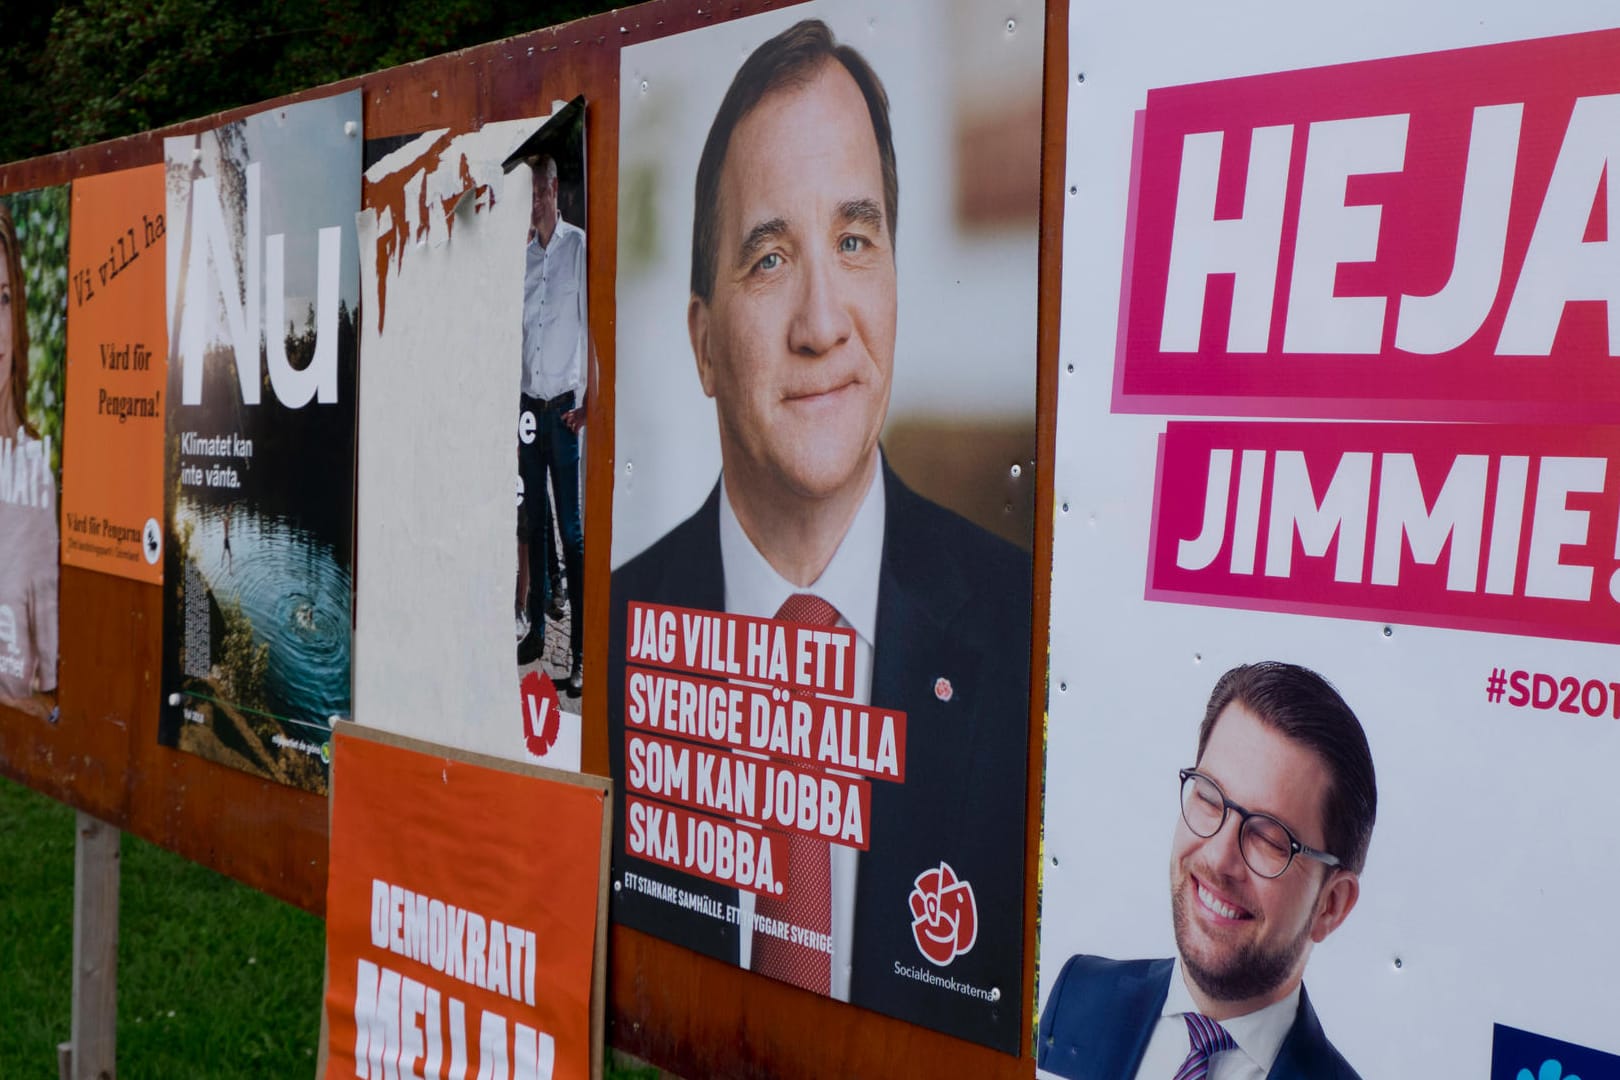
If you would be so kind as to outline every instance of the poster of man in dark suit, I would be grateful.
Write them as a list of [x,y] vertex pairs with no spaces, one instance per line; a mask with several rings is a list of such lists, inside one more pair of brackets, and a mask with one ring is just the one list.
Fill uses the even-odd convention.
[[1339,928],[1355,907],[1376,813],[1376,780],[1370,749],[1359,720],[1332,685],[1313,671],[1290,663],[1262,662],[1233,668],[1216,681],[1200,728],[1196,763],[1180,771],[1181,809],[1171,851],[1171,907],[1177,955],[1168,959],[1122,961],[1087,955],[1071,956],[1054,981],[1043,1012],[1037,1045],[1038,1064],[1046,1073],[1075,1080],[1208,1076],[1220,1080],[1354,1080],[1358,1075],[1328,1039],[1302,982],[1311,950]]
[[[912,490],[884,450],[896,366],[929,363],[927,356],[897,356],[897,231],[903,183],[886,83],[864,55],[813,16],[757,38],[716,109],[695,171],[686,334],[701,391],[712,403],[721,470],[698,508],[616,568],[612,581],[608,684],[610,752],[617,796],[614,916],[618,921],[802,988],[1015,1052],[1019,1041],[1032,566],[1027,551]],[[816,713],[833,700],[853,706],[846,714],[903,717],[898,746],[904,776],[865,773],[857,830],[829,840],[697,800],[696,810],[755,857],[769,848],[774,886],[691,870],[694,856],[676,828],[674,853],[660,846],[662,822],[695,804],[648,779],[648,737],[664,739],[665,754],[713,754],[681,740],[690,731],[649,721],[641,691],[651,670],[638,651],[648,605],[842,632],[852,654],[853,692],[814,694]],[[741,778],[776,762],[828,787],[848,784],[853,759],[772,757],[734,744],[730,767]],[[670,439],[680,439],[691,418],[669,418]],[[618,371],[620,396],[632,390],[627,362]],[[615,521],[629,517],[622,490],[616,493]]]

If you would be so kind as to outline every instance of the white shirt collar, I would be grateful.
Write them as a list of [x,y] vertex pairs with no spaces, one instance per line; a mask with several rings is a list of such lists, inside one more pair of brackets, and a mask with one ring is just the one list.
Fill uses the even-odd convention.
[[[1297,1015],[1301,987],[1297,984],[1289,994],[1277,1002],[1251,1013],[1221,1021],[1221,1025],[1238,1045],[1239,1051],[1249,1057],[1258,1067],[1262,1076],[1269,1072]],[[1185,974],[1179,955],[1174,961],[1167,998],[1160,1016],[1168,1017],[1199,1011],[1185,982]]]
[[565,237],[571,231],[582,231],[567,221],[559,215],[549,242],[541,243],[537,230],[532,225],[528,233],[526,246],[534,248],[543,253],[549,253],[556,248],[558,239]]
[[878,595],[886,512],[883,474],[880,465],[874,460],[874,475],[853,521],[825,569],[815,582],[803,589],[787,581],[768,562],[748,538],[734,512],[722,473],[719,527],[727,612],[773,618],[785,600],[795,593],[811,593],[834,605],[848,626],[870,646],[875,641]]

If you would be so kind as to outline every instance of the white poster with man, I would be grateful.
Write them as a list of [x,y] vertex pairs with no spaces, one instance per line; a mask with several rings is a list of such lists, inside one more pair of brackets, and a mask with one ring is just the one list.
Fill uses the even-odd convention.
[[1613,287],[1620,41],[1599,4],[1417,9],[1383,1],[1335,10],[1279,4],[1073,7],[1054,555],[1038,1058],[1042,1076],[1272,1078],[1471,1076],[1519,1080],[1620,1075],[1612,986],[1620,945],[1607,926],[1616,886],[1609,793],[1620,747],[1616,561],[1620,324]]

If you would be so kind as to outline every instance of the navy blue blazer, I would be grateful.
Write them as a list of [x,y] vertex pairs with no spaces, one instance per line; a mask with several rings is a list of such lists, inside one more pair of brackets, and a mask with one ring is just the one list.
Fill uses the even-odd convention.
[[[1067,961],[1054,984],[1040,1022],[1037,1049],[1038,1067],[1070,1080],[1129,1080],[1135,1075],[1165,1003],[1174,962],[1170,959],[1123,961],[1076,954]],[[1268,1080],[1359,1080],[1359,1076],[1328,1041],[1302,985],[1297,1014],[1268,1075]]]
[[[908,489],[884,462],[885,532],[882,551],[870,701],[907,714],[905,783],[872,780],[868,849],[859,859],[856,885],[851,1002],[1016,1054],[1020,1048],[1021,975],[1032,571],[1029,555]],[[628,871],[730,904],[737,902],[736,890],[626,856],[623,779],[627,604],[631,600],[724,611],[724,581],[719,538],[719,485],[696,513],[612,574],[608,674],[609,753],[615,800],[614,881]],[[977,908],[977,939],[971,951],[936,969],[914,942],[909,899],[916,877],[943,861],[972,886]],[[624,886],[611,892],[614,920],[728,962],[739,960],[738,927]],[[920,978],[920,973],[1000,993],[995,1001]],[[934,692],[939,677],[950,680],[949,701]]]

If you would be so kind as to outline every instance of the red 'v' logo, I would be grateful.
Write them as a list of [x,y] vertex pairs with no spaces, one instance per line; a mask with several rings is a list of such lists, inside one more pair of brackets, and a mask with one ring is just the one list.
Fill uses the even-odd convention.
[[560,731],[559,702],[555,686],[548,674],[543,671],[531,671],[522,678],[520,690],[525,743],[529,752],[542,758],[556,742]]

